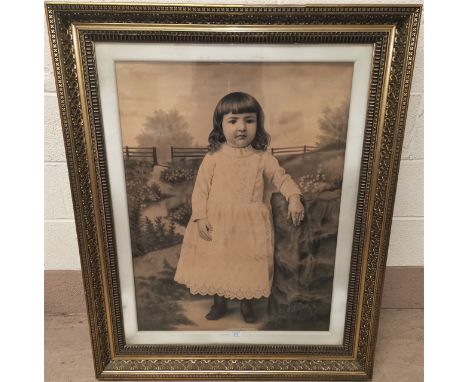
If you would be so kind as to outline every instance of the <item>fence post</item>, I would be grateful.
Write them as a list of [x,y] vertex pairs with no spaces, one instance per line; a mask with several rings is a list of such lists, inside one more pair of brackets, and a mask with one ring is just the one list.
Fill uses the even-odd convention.
[[304,145],[304,154],[306,154],[306,145]]
[[173,159],[173,146],[171,146],[171,162]]
[[126,146],[126,155],[128,161],[129,159],[129,148],[130,147]]
[[274,155],[274,148],[271,148],[271,154]]
[[153,166],[154,166],[158,164],[157,160],[157,156],[156,147],[153,146],[152,148],[153,158]]

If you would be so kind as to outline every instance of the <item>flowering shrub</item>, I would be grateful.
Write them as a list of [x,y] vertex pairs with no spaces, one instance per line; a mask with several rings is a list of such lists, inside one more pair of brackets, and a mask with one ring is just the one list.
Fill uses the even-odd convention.
[[192,212],[191,206],[188,204],[184,204],[170,210],[169,213],[169,218],[174,222],[179,224],[183,226],[187,226]]
[[163,171],[160,178],[164,181],[168,183],[172,183],[172,184],[190,180],[194,179],[196,175],[196,170],[191,167],[180,167],[178,168],[169,168]]
[[145,203],[152,202],[160,200],[162,194],[157,184],[153,183],[148,186],[148,182],[151,176],[152,168],[151,164],[146,162],[126,161],[125,164],[125,176],[129,209],[139,208],[144,207]]
[[148,203],[155,202],[161,199],[161,193],[159,188],[157,184],[153,183],[149,185],[143,184],[138,181],[132,180],[127,182],[127,191],[129,208],[144,208]]
[[320,165],[317,169],[315,174],[308,174],[300,177],[298,182],[302,193],[312,193],[314,194],[339,188],[341,185],[341,181],[334,179],[330,181],[327,180],[327,177]]

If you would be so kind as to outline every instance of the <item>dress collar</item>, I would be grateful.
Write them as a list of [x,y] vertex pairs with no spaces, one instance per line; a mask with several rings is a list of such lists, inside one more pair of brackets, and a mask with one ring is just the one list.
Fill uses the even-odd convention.
[[226,143],[224,143],[221,148],[221,152],[227,155],[237,157],[244,157],[249,156],[253,154],[255,150],[254,149],[251,145],[249,145],[245,147],[240,148],[234,147],[231,146]]

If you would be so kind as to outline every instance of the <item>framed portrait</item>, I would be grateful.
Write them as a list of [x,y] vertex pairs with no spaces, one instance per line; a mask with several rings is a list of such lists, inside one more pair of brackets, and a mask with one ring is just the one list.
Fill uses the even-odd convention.
[[421,10],[421,6],[215,6],[46,3],[46,10],[77,229],[96,375],[100,379],[189,379],[245,379],[256,380],[367,379],[371,376],[386,258]]

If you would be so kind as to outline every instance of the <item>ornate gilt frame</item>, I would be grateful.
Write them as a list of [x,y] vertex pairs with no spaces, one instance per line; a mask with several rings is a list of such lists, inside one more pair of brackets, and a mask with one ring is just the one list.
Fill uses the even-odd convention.
[[[421,5],[349,6],[236,6],[67,3],[46,3],[46,10],[73,201],[89,319],[96,375],[100,379],[112,380],[127,379],[242,379],[259,380],[366,379],[371,377],[382,290],[396,187],[421,11]],[[99,96],[94,45],[97,41],[138,41],[269,43],[318,43],[373,44],[374,54],[368,103],[355,224],[344,341],[344,346],[255,345],[126,345],[124,340],[117,263]]]

